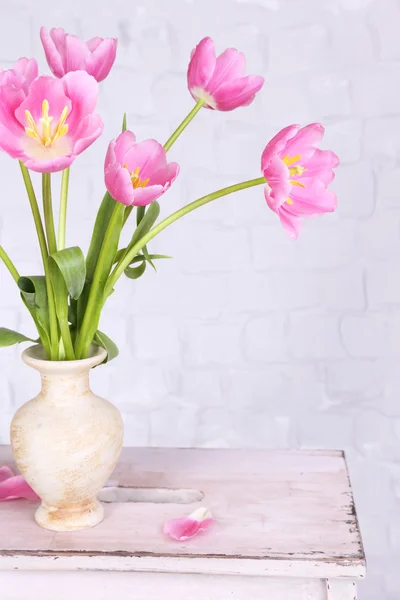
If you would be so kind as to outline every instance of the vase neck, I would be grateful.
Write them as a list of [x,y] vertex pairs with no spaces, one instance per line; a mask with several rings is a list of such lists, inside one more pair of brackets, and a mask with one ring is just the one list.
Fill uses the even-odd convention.
[[74,373],[55,373],[41,372],[42,394],[49,398],[57,398],[58,402],[65,398],[68,401],[73,401],[74,398],[77,398],[89,390],[89,375],[90,369],[83,370],[80,370]]

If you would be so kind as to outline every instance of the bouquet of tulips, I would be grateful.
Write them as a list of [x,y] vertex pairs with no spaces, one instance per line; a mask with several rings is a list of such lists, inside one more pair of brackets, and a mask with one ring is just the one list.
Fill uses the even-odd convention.
[[[188,213],[223,196],[254,186],[262,186],[267,206],[277,215],[290,238],[297,239],[303,218],[333,211],[336,206],[336,196],[328,187],[334,176],[333,169],[340,162],[333,152],[317,148],[325,132],[321,124],[313,123],[302,128],[298,125],[285,126],[266,146],[261,157],[261,167],[255,166],[256,177],[210,193],[188,204],[159,222],[159,199],[172,185],[179,173],[179,164],[167,161],[167,153],[200,109],[230,111],[250,104],[265,82],[261,76],[245,75],[245,56],[235,49],[227,49],[217,58],[213,41],[208,37],[201,40],[192,53],[187,72],[188,88],[195,102],[194,107],[163,145],[154,139],[138,141],[123,117],[122,131],[108,146],[104,166],[105,193],[95,221],[91,241],[86,257],[79,247],[65,247],[68,192],[71,165],[102,133],[103,123],[96,111],[98,83],[106,78],[116,58],[117,40],[97,38],[85,42],[59,28],[48,31],[42,27],[40,34],[48,64],[54,76],[39,75],[36,59],[20,58],[11,69],[0,71],[0,148],[18,161],[32,212],[43,262],[44,275],[22,276],[4,248],[0,246],[0,256],[20,290],[21,297],[36,326],[40,343],[49,361],[87,358],[92,344],[104,346],[110,360],[119,352],[112,340],[98,329],[102,309],[121,276],[137,279],[162,256],[149,253],[148,244],[161,231]],[[51,174],[62,172],[57,235],[53,215]],[[7,346],[30,339],[8,328],[0,328],[0,346]],[[41,206],[31,180],[30,170],[42,173]],[[131,228],[131,242],[124,248],[118,247],[122,228]]]

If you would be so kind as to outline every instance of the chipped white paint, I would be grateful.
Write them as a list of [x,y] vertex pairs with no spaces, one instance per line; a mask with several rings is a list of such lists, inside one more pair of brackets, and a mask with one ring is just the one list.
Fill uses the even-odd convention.
[[[279,600],[295,597],[300,600],[327,600],[327,580],[331,586],[339,579],[342,596],[332,596],[328,600],[354,600],[354,581],[364,576],[365,562],[345,461],[341,451],[272,452],[268,451],[147,449],[124,449],[112,478],[122,488],[136,488],[148,499],[149,490],[201,491],[204,496],[200,503],[210,508],[217,520],[215,529],[181,545],[162,536],[162,525],[167,519],[181,515],[199,506],[199,501],[193,502],[192,507],[169,501],[177,498],[165,496],[162,502],[126,502],[111,503],[105,506],[106,519],[95,529],[68,534],[52,533],[36,528],[32,518],[32,504],[24,501],[7,503],[1,507],[5,525],[0,553],[1,580],[15,590],[26,589],[27,581],[37,597],[50,600],[56,586],[62,591],[59,600],[73,596],[78,600],[88,597],[88,592],[99,599],[107,598],[105,589],[121,596],[134,588],[137,600],[159,598],[161,588],[165,598],[189,598],[256,600],[267,597]],[[12,465],[8,448],[0,450],[0,462]]]
[[42,379],[42,390],[36,397],[25,404],[16,412],[11,424],[11,445],[18,468],[43,501],[35,514],[36,522],[43,527],[55,531],[70,531],[96,526],[103,519],[103,508],[96,498],[97,494],[106,482],[114,468],[122,446],[123,426],[119,411],[109,402],[95,395],[89,388],[89,373],[91,368],[101,363],[107,354],[103,348],[95,347],[91,356],[87,360],[51,362],[43,359],[42,349],[37,345],[24,351],[23,358],[28,365],[39,371]]

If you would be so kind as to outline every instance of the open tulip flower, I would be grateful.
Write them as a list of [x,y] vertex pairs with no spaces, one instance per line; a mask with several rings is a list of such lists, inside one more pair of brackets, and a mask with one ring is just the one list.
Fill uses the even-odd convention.
[[25,83],[18,89],[13,81],[0,84],[0,147],[12,156],[22,161],[28,169],[45,173],[59,171],[70,166],[76,157],[99,137],[103,129],[103,125],[99,115],[94,114],[98,92],[98,85],[94,78],[83,71],[68,74],[60,80],[47,76],[38,77],[31,83],[26,92],[27,78],[25,74]]
[[109,192],[114,199],[126,205],[146,206],[161,196],[171,185],[179,173],[179,166],[176,162],[167,163],[165,149],[156,141],[151,139],[136,143],[136,136],[130,131],[123,131],[118,138],[110,142],[105,161],[105,184]]
[[283,129],[267,144],[262,155],[261,164],[262,171],[266,180],[265,188],[265,196],[268,206],[278,215],[285,230],[291,238],[296,239],[299,234],[302,218],[318,215],[335,210],[337,201],[335,193],[327,187],[334,177],[333,168],[339,164],[339,158],[331,151],[317,149],[318,145],[322,139],[324,132],[323,126],[318,123],[313,123],[302,128],[298,125],[292,125]]
[[[277,214],[290,238],[298,238],[302,218],[333,211],[336,206],[336,195],[328,188],[339,160],[332,151],[318,149],[325,129],[317,122],[302,128],[298,125],[287,126],[268,143],[262,155],[260,176],[259,165],[255,165],[255,177],[209,193],[186,204],[159,221],[160,207],[157,200],[167,209],[169,203],[165,198],[179,173],[178,163],[166,160],[168,152],[202,108],[227,111],[250,104],[263,85],[264,79],[259,75],[246,75],[245,55],[230,47],[216,57],[213,39],[206,37],[200,41],[190,57],[187,75],[188,86],[196,104],[164,143],[151,139],[137,142],[134,133],[127,128],[126,113],[122,121],[122,132],[117,131],[108,145],[104,163],[105,193],[94,222],[90,245],[86,257],[78,246],[66,247],[67,213],[70,168],[79,155],[99,137],[103,130],[102,119],[95,113],[99,82],[107,76],[115,60],[117,39],[96,37],[87,42],[58,28],[48,31],[42,27],[40,34],[49,66],[55,76],[39,75],[36,59],[20,58],[11,69],[0,71],[0,148],[19,162],[33,216],[42,258],[44,275],[22,276],[4,248],[0,245],[0,257],[14,280],[35,324],[44,353],[49,360],[80,360],[88,357],[92,344],[102,345],[107,351],[109,361],[118,354],[117,346],[106,334],[98,330],[102,310],[122,275],[134,281],[145,274],[147,266],[167,256],[149,253],[148,245],[156,235],[189,213],[219,198],[256,186],[263,186],[265,198],[270,209]],[[189,522],[177,522],[180,528],[171,534],[183,539],[210,523],[196,514],[189,517]],[[58,227],[55,226],[51,174],[62,170]],[[7,328],[0,328],[0,347],[33,340]],[[41,197],[44,210],[39,208],[30,170],[42,173]],[[120,243],[123,228],[127,234],[128,243]],[[243,154],[247,150],[241,146],[237,151]]]
[[216,57],[214,43],[211,38],[205,37],[197,46],[192,54],[188,69],[187,77],[189,90],[196,101],[202,101],[205,107],[222,111],[230,111],[238,107],[249,105],[253,100],[257,92],[262,88],[264,81],[263,77],[254,75],[245,76],[245,69],[246,63],[245,56],[237,50],[232,48],[226,49],[220,56]]
[[48,64],[54,75],[60,78],[70,71],[85,70],[99,82],[105,79],[108,75],[114,63],[116,57],[117,41],[114,37],[105,39],[98,37],[93,38],[87,42],[85,42],[75,35],[68,34],[61,28],[52,28],[49,33],[45,27],[42,27],[40,33],[41,39]]

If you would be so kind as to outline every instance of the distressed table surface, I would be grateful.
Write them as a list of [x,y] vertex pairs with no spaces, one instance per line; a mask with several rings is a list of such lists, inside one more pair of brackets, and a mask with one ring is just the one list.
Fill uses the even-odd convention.
[[[99,587],[98,599],[106,598],[111,575],[121,594],[135,587],[137,599],[162,598],[164,592],[176,599],[205,597],[214,598],[285,598],[291,589],[299,598],[346,600],[355,598],[354,581],[364,575],[365,560],[344,454],[338,451],[282,451],[130,448],[124,450],[112,478],[115,489],[105,490],[102,498],[122,500],[105,504],[105,521],[92,530],[70,533],[56,533],[40,529],[33,521],[34,504],[21,500],[0,504],[1,537],[0,550],[0,579],[12,582],[14,594],[18,593],[15,582],[34,587],[37,597],[48,598],[53,585],[62,585],[64,597],[57,586],[58,598],[67,598],[86,585],[83,580]],[[212,530],[185,543],[174,542],[162,534],[163,523],[168,519],[187,514],[199,506],[207,506],[218,521]],[[10,450],[4,446],[0,450],[0,464],[13,465]],[[33,575],[45,571],[46,577]],[[10,600],[24,596],[9,595]]]

